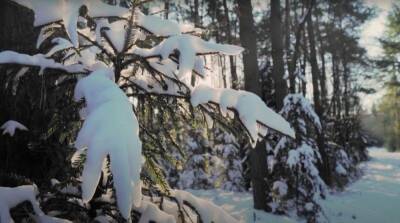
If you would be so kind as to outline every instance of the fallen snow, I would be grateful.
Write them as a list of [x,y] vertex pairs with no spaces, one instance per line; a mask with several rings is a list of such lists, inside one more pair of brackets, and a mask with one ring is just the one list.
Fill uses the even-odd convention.
[[[320,219],[321,222],[342,223],[374,223],[378,222],[385,223],[390,223],[397,222],[400,217],[399,205],[400,203],[400,153],[390,153],[383,149],[374,147],[369,149],[369,154],[372,158],[371,161],[361,164],[361,168],[365,170],[365,175],[360,179],[348,187],[344,192],[328,195],[326,200],[322,200],[322,206],[326,219]],[[254,223],[264,223],[268,222],[279,223],[286,223],[305,222],[304,220],[271,214],[253,209],[253,201],[251,193],[245,192],[228,192],[220,190],[188,190],[195,195],[211,201],[222,208],[243,223],[251,222]]]
[[3,135],[8,134],[11,136],[14,136],[16,130],[18,129],[24,131],[28,131],[28,128],[22,124],[18,122],[13,120],[10,120],[6,122],[0,127],[3,131]]
[[192,205],[199,213],[203,221],[203,222],[208,223],[215,222],[228,223],[234,223],[238,221],[229,214],[222,208],[209,201],[195,196],[189,192],[181,190],[173,190],[172,192],[172,196],[176,196],[175,197],[181,205],[183,205],[185,200],[186,201]]
[[383,222],[381,223],[397,222],[400,218],[400,213],[398,206],[400,203],[400,153],[390,153],[383,149],[374,147],[369,149],[369,154],[372,158],[371,161],[362,164],[361,166],[364,170],[365,174],[362,178],[351,185],[343,192],[335,195],[329,196],[326,200],[322,202],[322,206],[330,222],[345,223],[353,222],[356,223],[370,223]]
[[186,190],[196,196],[211,201],[229,213],[241,223],[280,223],[296,223],[297,221],[288,217],[275,215],[266,212],[253,209],[253,199],[251,193],[245,192],[231,192],[220,190]]

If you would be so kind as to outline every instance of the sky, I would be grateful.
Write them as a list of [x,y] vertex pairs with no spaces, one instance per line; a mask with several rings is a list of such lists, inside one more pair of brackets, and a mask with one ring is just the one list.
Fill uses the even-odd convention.
[[367,5],[378,8],[377,16],[372,19],[365,24],[364,24],[361,35],[360,44],[366,48],[369,56],[374,57],[378,57],[382,54],[382,50],[377,39],[377,38],[381,37],[384,32],[385,28],[386,18],[391,7],[393,0],[364,0]]
[[[382,37],[385,30],[386,19],[391,7],[393,0],[364,0],[367,5],[374,7],[378,9],[376,17],[375,17],[363,25],[361,35],[361,37],[359,41],[360,45],[366,48],[368,56],[372,58],[378,58],[382,55],[383,51],[379,43],[378,38]],[[370,95],[363,95],[361,101],[364,108],[368,111],[370,110],[373,104],[378,102],[380,97],[383,95],[384,91],[382,90],[378,90],[377,93]],[[364,83],[367,84],[372,85],[375,83]]]

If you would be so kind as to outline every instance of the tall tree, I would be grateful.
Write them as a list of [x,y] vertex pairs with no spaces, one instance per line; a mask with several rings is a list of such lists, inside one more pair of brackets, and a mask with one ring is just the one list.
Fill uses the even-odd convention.
[[[317,57],[315,36],[313,23],[312,16],[308,16],[307,19],[307,30],[309,42],[310,54],[310,59],[312,79],[313,91],[313,97],[315,110],[318,116],[323,120],[323,108],[321,104],[320,97],[319,81],[320,77],[320,71],[318,65]],[[324,133],[323,128],[320,133],[317,134],[317,142],[320,153],[321,153],[322,161],[319,166],[320,168],[321,175],[325,182],[329,185],[331,184],[330,168],[329,161],[326,150],[325,145]],[[313,2],[315,0],[311,0],[311,4],[314,5]],[[309,9],[312,10],[312,8]]]
[[[226,35],[228,43],[232,44],[233,42],[232,29],[231,24],[231,20],[229,15],[229,11],[228,7],[227,0],[223,0],[223,4],[225,20],[226,24]],[[231,75],[232,88],[235,89],[237,89],[239,84],[238,81],[238,75],[237,75],[235,59],[233,56],[229,56],[230,69]]]
[[274,82],[274,87],[275,93],[274,97],[276,105],[276,109],[281,109],[283,105],[283,100],[287,93],[287,87],[286,82],[284,78],[284,74],[283,45],[282,23],[281,14],[281,9],[280,0],[271,0],[271,10],[270,23],[272,51],[272,57],[273,63],[272,74]]
[[254,93],[261,96],[261,89],[259,77],[259,71],[257,59],[257,41],[255,33],[254,20],[253,16],[252,9],[251,1],[247,0],[237,0],[238,6],[238,11],[240,40],[241,44],[245,49],[243,56],[244,75],[245,89]]
[[[247,0],[237,0],[239,13],[238,11],[240,34],[240,40],[242,45],[245,49],[243,56],[244,75],[245,83],[245,89],[261,96],[261,90],[259,78],[259,72],[257,58],[257,49],[254,22],[251,1]],[[249,156],[250,158],[251,180],[253,189],[254,207],[256,209],[266,209],[267,203],[265,189],[267,186],[266,180],[267,172],[267,161],[266,159],[267,155],[264,142],[259,142],[254,150],[252,149]]]

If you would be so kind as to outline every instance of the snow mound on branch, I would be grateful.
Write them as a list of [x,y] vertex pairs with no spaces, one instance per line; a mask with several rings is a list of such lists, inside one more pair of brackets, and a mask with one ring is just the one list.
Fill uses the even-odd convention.
[[40,26],[59,21],[66,19],[71,19],[77,14],[70,14],[68,18],[64,16],[67,11],[72,9],[79,8],[84,5],[88,8],[88,15],[95,18],[98,17],[125,17],[129,14],[127,8],[120,7],[107,4],[100,0],[51,0],[53,1],[45,0],[13,0],[13,1],[30,9],[35,12],[35,17],[34,26]]
[[6,122],[0,127],[3,131],[3,135],[8,134],[11,136],[14,136],[16,128],[17,129],[24,131],[28,131],[28,128],[22,124],[18,122],[13,120],[10,120]]
[[347,172],[345,168],[339,163],[336,165],[335,171],[337,171],[335,172],[341,175],[345,175],[343,176],[347,175]]
[[55,45],[46,55],[46,57],[50,57],[54,54],[60,51],[64,50],[68,48],[73,47],[73,45],[67,40],[63,38],[61,38],[57,37],[59,38],[55,38],[50,42],[55,43]]
[[286,195],[288,191],[288,185],[283,181],[278,180],[273,183],[273,190],[276,191],[279,195],[280,196],[282,197]]
[[195,67],[202,73],[203,68],[199,67],[202,65],[199,60],[196,67],[196,59],[197,54],[204,54],[219,53],[229,55],[237,55],[244,51],[242,47],[226,44],[221,44],[209,42],[195,36],[184,34],[169,37],[156,46],[150,49],[139,48],[137,47],[133,48],[132,53],[136,54],[143,57],[147,57],[160,56],[162,60],[168,59],[170,55],[174,53],[175,49],[179,51],[179,71],[178,78],[183,79],[187,77]]
[[88,10],[88,15],[94,18],[99,17],[123,17],[128,15],[128,9],[116,6],[109,5],[105,3],[100,0],[55,0],[51,1],[47,0],[13,0],[15,2],[33,10],[35,14],[34,26],[40,26],[59,21],[63,21],[64,26],[66,27],[66,31],[72,43],[75,47],[79,46],[77,30],[77,24],[79,16],[79,11],[82,6],[86,6]]
[[201,198],[197,197],[190,193],[185,191],[179,190],[171,190],[172,195],[177,199],[181,206],[190,204],[199,214],[204,223],[209,223],[213,222],[217,223],[238,223],[238,221],[226,212],[220,207],[211,202]]
[[120,20],[107,25],[108,29],[105,32],[110,41],[117,52],[122,52],[124,47],[126,33],[126,29],[125,28],[127,24],[127,22],[123,20]]
[[219,104],[222,114],[226,114],[228,110],[232,109],[238,112],[239,118],[247,130],[253,141],[253,145],[254,147],[257,141],[263,139],[259,135],[265,136],[266,134],[265,127],[273,129],[293,138],[295,137],[295,133],[288,122],[281,116],[266,106],[264,102],[256,95],[250,92],[238,90],[219,88],[214,88],[204,85],[199,85],[193,89],[191,96],[191,102],[194,107],[198,106],[200,104],[205,104],[210,102]]
[[36,45],[36,48],[39,49],[43,42],[52,35],[54,34],[55,30],[54,28],[59,28],[62,26],[58,24],[53,24],[42,28],[39,34]]
[[84,97],[88,107],[87,116],[80,131],[79,131],[75,145],[76,149],[82,149],[87,147],[87,157],[82,175],[83,180],[82,187],[82,192],[83,200],[87,202],[92,199],[99,181],[102,169],[103,160],[110,154],[111,166],[116,192],[117,202],[121,215],[128,219],[133,205],[140,206],[141,196],[141,189],[140,174],[142,162],[141,147],[141,142],[138,135],[139,131],[139,125],[128,99],[122,90],[112,81],[114,73],[111,69],[101,69],[94,72],[79,81],[75,88],[74,100],[79,100]]
[[43,223],[51,222],[52,223],[69,223],[70,221],[63,219],[52,217],[45,215],[41,209],[40,209],[38,201],[37,202],[36,197],[39,193],[36,185],[22,185],[24,186],[13,187],[15,188],[5,187],[0,187],[0,222],[10,223],[14,222],[10,214],[10,209],[25,201],[29,201],[31,204],[36,215],[34,217],[38,222]]
[[50,68],[63,70],[70,73],[80,73],[85,72],[86,67],[80,64],[64,65],[60,63],[55,62],[53,59],[48,59],[42,54],[30,55],[22,54],[11,51],[4,51],[0,52],[0,64],[18,64],[32,66],[37,66],[41,69],[40,73],[42,73],[46,68]]
[[321,182],[323,186],[324,185],[322,181],[319,176],[319,172],[315,165],[317,161],[317,157],[316,157],[314,149],[309,145],[305,143],[302,143],[298,148],[290,150],[288,156],[287,160],[287,164],[290,168],[294,168],[298,165],[302,165],[307,172],[308,172],[311,176],[319,178],[317,180]]
[[150,60],[149,64],[154,69],[159,72],[166,72],[161,75],[169,77],[162,80],[164,81],[160,81],[154,78],[151,73],[146,71],[142,72],[143,70],[139,69],[134,76],[132,73],[134,71],[133,67],[130,67],[121,71],[121,76],[124,79],[118,83],[121,84],[134,84],[141,92],[150,93],[154,93],[162,95],[167,95],[184,96],[189,90],[177,84],[175,80],[174,68],[168,65],[164,64],[159,64]]
[[74,47],[78,47],[79,45],[77,29],[77,26],[79,14],[79,10],[83,3],[83,0],[65,1],[66,0],[62,1],[62,18],[65,28],[66,26],[66,31]]

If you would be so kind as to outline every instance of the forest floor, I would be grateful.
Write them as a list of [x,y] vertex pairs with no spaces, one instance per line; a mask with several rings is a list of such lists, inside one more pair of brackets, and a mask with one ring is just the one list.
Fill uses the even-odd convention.
[[[361,164],[364,174],[360,179],[350,185],[345,191],[328,195],[326,199],[321,202],[324,212],[325,218],[324,222],[339,223],[389,223],[400,222],[400,153],[390,153],[381,148],[373,147],[369,149],[371,160]],[[200,197],[211,200],[218,205],[221,205],[224,209],[243,222],[256,223],[287,223],[298,222],[300,219],[295,219],[284,216],[273,215],[260,211],[255,211],[252,207],[252,197],[250,193],[245,193],[227,192],[219,190],[193,190],[192,193]]]

